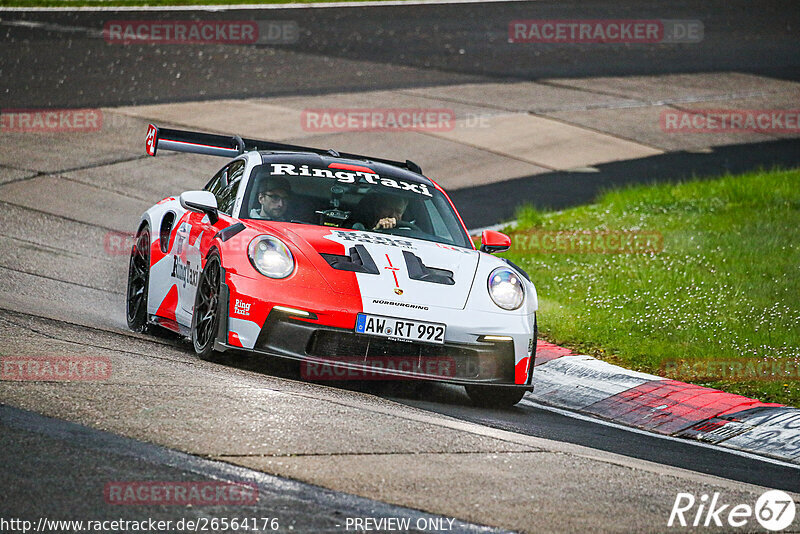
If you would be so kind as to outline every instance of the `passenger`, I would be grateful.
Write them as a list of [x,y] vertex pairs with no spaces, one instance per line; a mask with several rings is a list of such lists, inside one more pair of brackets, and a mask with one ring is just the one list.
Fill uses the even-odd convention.
[[250,214],[250,218],[261,219],[265,219],[277,221],[287,221],[286,216],[291,195],[291,188],[288,180],[282,177],[273,177],[262,182],[257,198],[260,205],[260,209],[256,208],[251,209]]

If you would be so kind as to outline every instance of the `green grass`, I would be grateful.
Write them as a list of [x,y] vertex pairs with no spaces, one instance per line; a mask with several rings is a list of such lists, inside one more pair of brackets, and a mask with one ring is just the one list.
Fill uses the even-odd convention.
[[[143,6],[176,6],[209,5],[259,4],[311,3],[341,1],[339,0],[0,0],[0,7],[114,7]],[[358,2],[367,0],[354,0]]]
[[[540,297],[539,328],[544,338],[625,367],[661,375],[668,362],[701,362],[738,360],[800,365],[800,173],[799,169],[755,173],[665,185],[639,186],[607,192],[594,204],[558,212],[541,213],[527,207],[519,211],[519,226],[512,234],[513,241],[524,246],[524,231],[579,230],[609,230],[659,232],[663,235],[663,251],[643,254],[600,254],[528,253],[518,246],[505,255],[530,273]],[[794,372],[795,380],[727,380],[722,378],[682,379],[771,402],[800,406],[800,382]]]

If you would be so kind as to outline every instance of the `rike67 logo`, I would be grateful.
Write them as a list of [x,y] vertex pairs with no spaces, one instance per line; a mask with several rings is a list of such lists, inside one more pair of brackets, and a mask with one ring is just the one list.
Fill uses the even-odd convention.
[[742,503],[734,505],[722,502],[720,498],[720,493],[716,492],[711,496],[704,494],[697,500],[693,494],[679,492],[674,503],[667,523],[667,527],[724,527],[739,528],[748,526],[753,518],[765,529],[771,531],[781,531],[792,525],[796,512],[796,507],[795,503],[790,495],[780,490],[769,490],[759,497],[754,506]]

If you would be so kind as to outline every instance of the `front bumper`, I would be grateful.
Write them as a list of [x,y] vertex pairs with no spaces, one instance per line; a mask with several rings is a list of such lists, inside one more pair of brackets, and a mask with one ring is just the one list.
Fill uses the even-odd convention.
[[[508,338],[484,340],[482,336],[469,333],[474,328],[448,324],[448,338],[444,344],[410,342],[354,333],[355,312],[346,313],[341,307],[333,313],[334,306],[330,303],[321,302],[318,293],[315,301],[302,302],[301,292],[293,294],[292,304],[313,313],[313,318],[301,318],[273,307],[279,303],[249,298],[254,303],[253,310],[266,308],[264,320],[253,316],[245,320],[235,317],[235,305],[244,298],[240,292],[244,287],[239,279],[233,288],[225,284],[220,295],[229,303],[220,305],[230,310],[226,321],[221,321],[216,346],[218,350],[237,349],[302,361],[301,371],[304,378],[311,380],[421,379],[465,385],[480,384],[504,387],[531,389],[534,340],[526,322],[519,319],[515,329],[519,334],[504,336]],[[497,336],[506,333],[509,325],[503,326],[502,315],[488,314],[478,318],[481,332]],[[449,312],[452,317],[466,311]],[[338,297],[326,295],[321,299]]]
[[[478,384],[531,389],[530,372],[524,384],[515,383],[514,347],[512,340],[473,343],[447,343],[440,345],[413,343],[357,334],[349,330],[316,325],[289,317],[279,312],[272,312],[267,320],[251,352],[272,356],[277,356],[301,361],[301,375],[307,380],[348,380],[407,379],[429,380],[463,385]],[[242,349],[225,343],[218,343],[218,349]]]

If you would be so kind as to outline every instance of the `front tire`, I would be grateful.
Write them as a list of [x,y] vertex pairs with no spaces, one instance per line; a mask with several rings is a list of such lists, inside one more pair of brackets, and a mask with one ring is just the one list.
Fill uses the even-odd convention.
[[222,270],[220,256],[214,251],[208,258],[205,266],[198,282],[192,321],[192,341],[196,352],[201,359],[210,360],[214,351],[214,343],[216,339],[220,317],[219,298]]
[[137,234],[130,254],[126,304],[126,315],[128,327],[135,332],[145,333],[149,331],[149,326],[147,320],[147,313],[148,291],[150,264],[150,235],[148,227],[144,226]]
[[475,406],[486,408],[510,408],[517,404],[523,397],[527,390],[522,388],[507,388],[494,386],[480,385],[467,385],[465,388],[468,395]]

